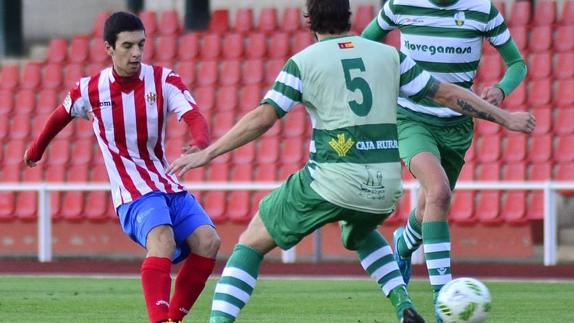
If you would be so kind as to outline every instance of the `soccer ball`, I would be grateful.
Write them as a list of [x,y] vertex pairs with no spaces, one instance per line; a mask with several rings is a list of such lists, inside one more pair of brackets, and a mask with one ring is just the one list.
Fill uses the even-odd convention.
[[444,323],[466,322],[475,323],[484,322],[491,307],[491,303],[490,293],[486,286],[481,282],[472,278],[458,278],[449,282],[441,288],[436,301],[436,309],[437,313]]

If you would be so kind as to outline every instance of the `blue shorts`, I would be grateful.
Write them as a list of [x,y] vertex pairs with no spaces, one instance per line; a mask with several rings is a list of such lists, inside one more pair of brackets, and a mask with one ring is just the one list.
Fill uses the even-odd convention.
[[133,240],[145,248],[148,234],[152,229],[160,225],[167,225],[171,226],[174,232],[176,247],[176,251],[172,258],[172,262],[176,263],[184,259],[189,255],[190,251],[189,247],[186,242],[187,237],[193,233],[197,228],[203,225],[215,226],[207,214],[193,195],[187,192],[167,193],[155,191],[146,194],[133,201],[120,205],[117,210],[123,231]]

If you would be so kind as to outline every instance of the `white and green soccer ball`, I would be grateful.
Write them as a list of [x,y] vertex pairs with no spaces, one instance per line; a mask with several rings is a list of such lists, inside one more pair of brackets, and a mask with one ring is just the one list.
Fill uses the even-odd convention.
[[444,323],[477,323],[485,321],[491,308],[491,301],[489,289],[483,283],[476,279],[472,278],[458,278],[449,282],[441,288],[436,301],[436,311]]

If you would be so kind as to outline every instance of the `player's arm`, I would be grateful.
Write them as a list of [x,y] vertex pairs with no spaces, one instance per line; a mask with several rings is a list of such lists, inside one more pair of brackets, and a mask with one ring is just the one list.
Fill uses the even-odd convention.
[[172,163],[167,170],[169,173],[181,176],[191,169],[205,165],[218,156],[224,154],[256,139],[266,132],[279,118],[278,114],[272,106],[267,103],[263,103],[255,109],[244,116],[224,135],[207,148],[196,153],[181,156]]
[[392,13],[390,1],[387,1],[376,17],[370,22],[366,28],[362,31],[361,36],[364,38],[375,41],[382,41],[390,31],[397,27],[393,20],[394,14]]
[[534,117],[529,112],[517,112],[511,113],[495,106],[487,102],[468,90],[453,84],[440,82],[434,78],[403,53],[399,53],[400,61],[400,89],[401,95],[410,97],[412,100],[417,101],[423,98],[428,98],[443,106],[446,106],[462,114],[477,118],[483,119],[497,123],[511,130],[529,133],[534,129],[535,123]]
[[184,147],[183,152],[185,153],[189,153],[204,149],[208,146],[210,142],[209,129],[207,121],[204,116],[200,113],[198,109],[193,109],[183,114],[182,119],[187,125],[190,131],[191,135],[191,142],[188,147]]

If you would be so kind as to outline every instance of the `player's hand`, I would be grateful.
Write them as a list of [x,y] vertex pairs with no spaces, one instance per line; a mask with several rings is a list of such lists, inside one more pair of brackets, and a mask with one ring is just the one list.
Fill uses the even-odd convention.
[[203,166],[208,163],[211,159],[208,154],[206,149],[200,151],[182,155],[178,158],[168,167],[167,172],[170,174],[174,174],[179,177],[182,176],[191,169]]
[[534,129],[536,125],[536,119],[531,113],[527,112],[512,112],[508,114],[508,118],[504,125],[508,129],[513,131],[517,131],[527,133],[531,133]]
[[26,149],[23,159],[24,159],[24,163],[29,167],[33,167],[37,166],[37,162],[31,160],[29,157],[28,149]]
[[188,145],[182,148],[182,155],[185,155],[200,151],[201,149],[198,147],[194,145]]
[[504,98],[504,94],[502,90],[500,88],[494,87],[487,87],[482,91],[481,98],[486,101],[496,106],[500,106]]

